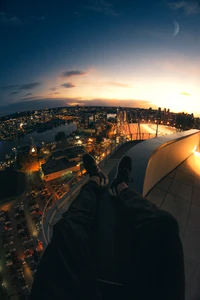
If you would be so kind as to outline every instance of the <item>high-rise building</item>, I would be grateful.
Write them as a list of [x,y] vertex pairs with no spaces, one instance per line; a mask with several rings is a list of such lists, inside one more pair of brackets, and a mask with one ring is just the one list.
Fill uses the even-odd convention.
[[84,114],[84,129],[88,129],[89,127],[89,114]]
[[103,115],[104,125],[107,121],[107,114],[105,114]]
[[127,120],[127,113],[125,109],[123,112],[123,122],[126,122]]

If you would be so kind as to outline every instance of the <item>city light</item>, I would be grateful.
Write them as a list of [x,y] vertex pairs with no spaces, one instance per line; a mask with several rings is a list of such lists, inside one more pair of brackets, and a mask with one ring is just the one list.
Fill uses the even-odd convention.
[[200,152],[194,151],[194,155],[198,157],[200,157]]

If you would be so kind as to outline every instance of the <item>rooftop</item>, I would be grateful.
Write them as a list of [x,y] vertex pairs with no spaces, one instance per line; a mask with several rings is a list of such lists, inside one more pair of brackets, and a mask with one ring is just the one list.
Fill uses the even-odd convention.
[[[200,288],[199,284],[200,280],[200,155],[193,151],[196,141],[199,141],[199,132],[193,131],[191,132],[149,140],[133,148],[134,144],[126,144],[119,149],[111,158],[106,161],[102,168],[108,175],[110,181],[114,178],[118,162],[125,153],[129,155],[134,155],[138,153],[138,157],[131,156],[133,159],[134,176],[135,180],[134,184],[138,184],[138,191],[142,192],[146,188],[147,192],[146,197],[150,201],[159,207],[169,212],[175,217],[178,222],[180,231],[180,237],[182,241],[184,253],[186,282],[186,300],[194,300],[199,299],[200,292]],[[113,208],[113,204],[108,192],[106,189],[101,198],[99,210],[99,223],[96,241],[98,268],[97,272],[99,277],[106,281],[116,282],[120,283],[120,266],[116,266],[119,254],[116,250],[116,237],[114,238],[117,224],[116,217],[116,212]],[[159,155],[162,155],[162,161],[168,169],[168,165],[175,165],[161,180],[152,185],[152,188],[147,189],[148,183],[145,187],[143,174],[147,177],[147,168],[152,171],[154,166],[154,173],[149,173],[152,178],[152,174],[156,176],[159,171],[163,167]],[[70,204],[68,201],[60,210],[56,212],[52,221],[52,225],[56,223],[61,217],[63,212],[67,210]],[[146,153],[148,158],[146,167],[144,162]],[[137,152],[140,146],[143,147],[144,155],[141,151]],[[139,184],[138,177],[143,183],[143,185]],[[161,154],[156,156],[159,150]],[[121,222],[119,226],[124,226]],[[173,136],[175,142],[172,141]],[[159,149],[156,153],[155,149]],[[164,147],[164,142],[167,147]],[[119,236],[117,238],[119,243]],[[151,148],[152,144],[154,148]],[[134,185],[130,187],[134,188]]]
[[46,175],[57,172],[67,169],[71,167],[76,166],[76,162],[72,161],[71,162],[66,158],[62,158],[57,160],[51,159],[49,159],[46,163],[42,165],[42,169],[45,176]]

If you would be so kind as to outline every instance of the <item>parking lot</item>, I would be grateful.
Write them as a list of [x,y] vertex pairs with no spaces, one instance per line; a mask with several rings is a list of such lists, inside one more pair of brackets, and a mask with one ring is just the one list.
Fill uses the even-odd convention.
[[44,182],[40,190],[37,189],[33,184],[29,190],[16,200],[1,207],[0,214],[0,247],[1,251],[0,256],[0,273],[3,277],[3,283],[9,296],[12,296],[12,299],[19,299],[21,295],[29,294],[32,284],[34,275],[41,256],[43,252],[41,220],[43,211],[47,202],[51,199],[48,205],[47,210],[67,192],[77,181],[77,178],[72,173],[71,176],[52,182]]
[[3,277],[3,283],[9,296],[15,295],[18,300],[20,295],[28,294],[30,290],[35,272],[43,250],[42,242],[38,239],[38,235],[41,229],[41,224],[40,224],[42,212],[42,208],[45,204],[38,193],[33,190],[28,193],[18,202],[14,202],[9,206],[2,207],[0,212],[1,232],[1,252],[0,271]]

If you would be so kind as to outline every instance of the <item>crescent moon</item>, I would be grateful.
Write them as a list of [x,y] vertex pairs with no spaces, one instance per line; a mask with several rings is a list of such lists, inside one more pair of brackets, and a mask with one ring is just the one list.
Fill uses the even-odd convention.
[[178,33],[180,28],[178,22],[176,21],[172,22],[174,23],[174,32],[173,36],[176,36]]

